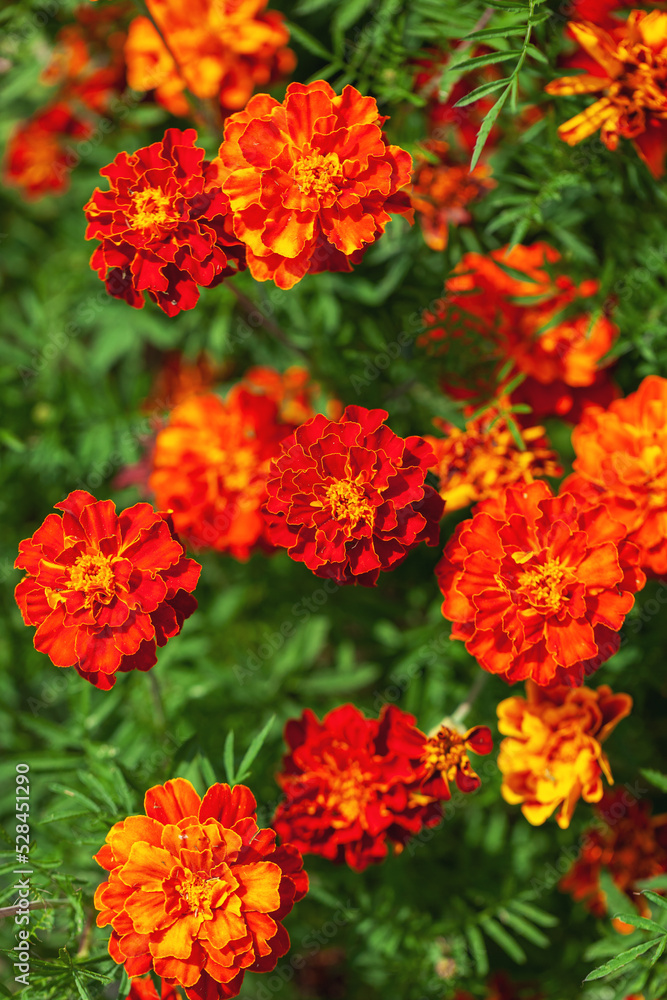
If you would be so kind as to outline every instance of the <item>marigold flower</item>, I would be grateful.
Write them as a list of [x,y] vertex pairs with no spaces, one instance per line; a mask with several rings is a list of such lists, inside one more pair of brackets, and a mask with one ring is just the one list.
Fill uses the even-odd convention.
[[529,680],[526,685],[527,699],[517,696],[503,700],[497,707],[499,732],[508,737],[501,742],[497,765],[504,776],[500,792],[508,803],[522,803],[522,813],[532,825],[541,825],[558,808],[556,819],[561,828],[568,828],[578,799],[597,803],[603,796],[602,775],[613,785],[609,761],[600,747],[619,722],[631,712],[632,700],[628,694],[614,694],[606,684],[598,688],[554,686],[544,691]]
[[345,862],[357,872],[386,857],[390,843],[399,854],[410,836],[425,826],[434,826],[442,819],[441,802],[450,798],[449,782],[455,780],[460,789],[469,793],[479,786],[479,779],[471,767],[466,752],[487,753],[491,750],[490,730],[478,726],[464,734],[444,727],[430,740],[415,726],[415,718],[394,706],[385,706],[377,720],[367,719],[350,703],[328,713],[321,723],[310,709],[306,709],[299,720],[288,721],[284,736],[289,749],[277,780],[287,797],[277,810],[273,824],[279,836],[305,853],[315,853],[336,862]]
[[27,572],[14,591],[25,625],[37,626],[33,645],[59,667],[74,667],[80,675],[102,690],[109,690],[115,683],[117,671],[148,670],[157,662],[156,649],[180,632],[183,622],[198,606],[191,594],[197,583],[201,567],[193,560],[185,557],[183,546],[174,533],[170,515],[155,511],[148,503],[139,503],[117,515],[112,500],[98,501],[89,493],[79,489],[54,506],[64,515],[50,514],[30,539],[21,541],[15,567]]
[[474,508],[472,518],[460,523],[446,547],[435,573],[444,596],[443,615],[454,622],[451,637],[464,640],[467,649],[487,672],[501,675],[510,683],[530,678],[543,687],[558,683],[581,685],[584,674],[596,669],[620,648],[619,629],[634,602],[633,595],[646,581],[638,565],[639,554],[636,546],[625,540],[626,531],[603,504],[591,504],[567,492],[554,496],[545,481],[509,486],[500,496],[482,502]]
[[149,482],[159,505],[171,510],[176,528],[193,546],[229,552],[234,558],[246,560],[256,548],[269,549],[266,520],[261,509],[265,499],[270,460],[279,454],[281,441],[294,430],[293,424],[281,423],[276,400],[237,384],[224,400],[212,393],[190,397],[173,409],[164,428],[158,432],[152,459],[153,470]]
[[435,462],[433,451],[420,436],[402,439],[383,424],[388,412],[349,405],[338,422],[318,414],[281,443],[280,456],[272,463],[267,488],[268,494],[269,536],[273,545],[285,547],[292,558],[307,565],[316,575],[335,580],[339,585],[353,583],[374,587],[380,572],[399,566],[410,550],[423,541],[432,546],[439,543],[439,522],[445,505],[432,487],[424,484],[427,471]]
[[199,286],[211,287],[244,267],[244,250],[231,232],[227,201],[220,191],[208,185],[209,164],[203,160],[204,151],[194,145],[196,130],[167,129],[163,140],[129,154],[123,152],[99,172],[110,179],[110,191],[96,189],[84,209],[88,223],[86,238],[101,240],[91,258],[91,266],[106,283],[108,293],[124,300],[137,309],[144,306],[144,290],[169,317],[194,306],[199,298]]
[[490,407],[477,418],[466,421],[464,431],[437,417],[432,423],[448,437],[442,438],[425,435],[425,439],[434,451],[436,462],[432,469],[439,479],[439,491],[448,512],[462,508],[500,493],[505,486],[520,482],[532,482],[534,478],[562,476],[555,452],[550,447],[543,426],[534,426],[514,429],[524,444],[523,451],[519,448],[507,420],[509,402],[501,400],[497,407]]
[[397,146],[388,145],[380,126],[387,120],[379,116],[376,101],[347,85],[339,97],[324,80],[309,84],[291,83],[282,104],[265,94],[255,95],[244,110],[228,118],[218,159],[213,161],[218,170],[217,182],[229,199],[235,235],[246,244],[249,270],[258,281],[273,280],[280,288],[290,288],[307,273],[350,270],[384,231],[392,212],[412,217],[408,194],[402,190],[410,181],[411,157]]
[[[248,370],[243,377],[242,384],[254,390],[264,393],[278,404],[280,420],[295,426],[304,423],[316,414],[314,407],[315,401],[320,395],[320,386],[312,381],[308,369],[295,365],[289,367],[282,373],[268,366],[256,366]],[[336,420],[342,414],[342,405],[338,400],[330,399],[325,401],[327,415]]]
[[[423,315],[428,330],[419,341],[433,353],[449,358],[458,343],[466,348],[466,358],[473,356],[474,371],[459,375],[444,373],[443,386],[447,392],[464,399],[476,395],[487,401],[496,394],[501,372],[510,358],[514,364],[505,377],[505,385],[521,373],[525,379],[511,395],[512,403],[528,403],[533,408],[533,419],[554,414],[575,421],[593,394],[597,403],[601,392],[607,403],[614,395],[603,371],[603,359],[612,346],[619,331],[605,315],[593,318],[580,301],[598,292],[598,281],[588,279],[577,286],[567,275],[552,273],[561,256],[551,245],[540,242],[527,247],[520,244],[485,254],[466,253],[445,285],[446,297]],[[471,337],[478,347],[470,352]],[[512,272],[521,272],[523,279]]]
[[189,1000],[223,1000],[238,995],[246,971],[260,972],[274,969],[278,959],[289,950],[289,937],[281,922],[309,888],[299,852],[291,845],[275,846],[275,832],[257,827],[255,798],[245,785],[214,784],[201,799],[189,781],[178,778],[149,789],[144,798],[145,815],[131,816],[113,826],[95,859],[110,877],[96,889],[97,926],[112,925],[109,953],[133,978],[153,970],[169,984],[183,987]]
[[568,29],[593,62],[593,73],[559,78],[546,85],[546,92],[552,95],[599,94],[594,103],[559,127],[559,137],[570,145],[575,145],[599,130],[602,142],[611,150],[617,149],[621,137],[630,139],[654,176],[659,177],[664,173],[664,160],[667,149],[667,95],[664,82],[667,71],[667,12],[632,10],[626,21],[609,31],[592,23],[569,22]]
[[125,50],[129,86],[138,91],[154,91],[157,100],[175,115],[186,115],[190,111],[183,89],[203,99],[218,99],[224,111],[237,111],[245,106],[257,86],[268,86],[293,70],[296,61],[293,52],[286,48],[290,36],[280,12],[266,10],[268,0],[147,0],[147,6],[161,33],[146,16],[135,18],[131,23]]
[[[616,886],[627,895],[643,916],[651,916],[647,900],[636,891],[641,881],[667,872],[667,814],[653,816],[650,802],[645,799],[638,801],[624,788],[605,793],[596,809],[597,817],[595,824],[587,830],[580,852],[569,871],[558,885],[560,889],[570,893],[575,901],[580,901],[597,917],[604,917],[608,909],[606,896],[601,887],[600,876],[602,870],[609,872]],[[618,923],[616,928],[623,931],[629,925]]]
[[[425,242],[432,250],[441,251],[447,247],[449,227],[469,222],[471,218],[467,206],[484,195],[488,189],[495,186],[495,181],[490,179],[490,167],[478,164],[471,173],[468,164],[455,164],[448,155],[448,143],[431,139],[422,145],[428,155],[419,155],[416,161],[411,194],[411,201],[421,227]],[[437,162],[433,163],[433,158],[437,158]]]
[[69,172],[78,160],[70,143],[88,138],[93,130],[92,125],[74,113],[66,102],[59,102],[47,107],[17,126],[9,139],[4,166],[3,179],[5,183],[20,188],[27,199],[37,199],[49,194],[61,194],[69,187]]
[[612,402],[607,411],[597,406],[587,409],[580,424],[573,431],[572,441],[577,456],[573,464],[575,473],[565,481],[564,487],[584,496],[592,502],[604,502],[612,516],[624,524],[629,540],[639,548],[641,566],[655,575],[667,574],[667,534],[664,527],[664,520],[667,513],[667,379],[655,376],[645,378],[636,392]]
[[159,996],[151,978],[133,979],[131,988],[126,1000],[181,1000],[181,995],[174,986],[169,984],[164,979],[161,983],[161,991]]

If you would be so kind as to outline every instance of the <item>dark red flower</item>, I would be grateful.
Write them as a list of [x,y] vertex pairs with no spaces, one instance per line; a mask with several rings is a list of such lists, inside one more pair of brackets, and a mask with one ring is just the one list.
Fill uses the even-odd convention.
[[339,584],[356,583],[374,586],[381,570],[394,569],[420,541],[436,546],[444,503],[433,488],[424,484],[426,475],[436,459],[430,446],[420,437],[401,438],[383,424],[388,412],[349,405],[338,422],[319,415],[308,421],[281,443],[281,456],[272,463],[268,485],[269,538],[275,545],[286,547],[291,558],[305,563],[316,575],[336,580]]
[[197,136],[194,129],[180,130],[172,128],[166,131],[163,140],[129,154],[124,151],[99,172],[110,179],[111,188],[107,192],[97,188],[84,208],[88,222],[85,238],[101,240],[91,258],[91,265],[106,283],[109,294],[123,299],[136,308],[143,308],[145,290],[169,317],[194,306],[199,299],[199,287],[212,287],[245,266],[245,250],[233,235],[228,215],[228,200],[219,189],[208,183],[209,164],[204,159],[204,151],[193,144]]

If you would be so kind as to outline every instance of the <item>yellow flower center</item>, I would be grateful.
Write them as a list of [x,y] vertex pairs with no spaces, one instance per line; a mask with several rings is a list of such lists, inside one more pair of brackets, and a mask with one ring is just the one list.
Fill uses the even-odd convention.
[[83,591],[87,596],[100,591],[108,595],[113,592],[115,581],[111,561],[100,552],[80,555],[69,570],[71,589],[79,591]]
[[350,528],[354,528],[362,518],[372,525],[374,518],[374,509],[370,502],[365,495],[363,487],[359,484],[350,480],[336,480],[327,487],[326,494],[326,500],[330,505],[332,517],[336,520],[346,522]]
[[321,198],[327,194],[335,193],[342,179],[342,172],[340,160],[336,153],[323,154],[312,152],[304,155],[295,162],[293,169],[293,178],[302,193],[306,195],[315,194],[316,197]]
[[364,774],[359,763],[354,762],[347,768],[341,771],[332,766],[328,776],[328,792],[318,795],[318,804],[324,808],[326,812],[338,813],[341,818],[332,820],[332,827],[349,826],[361,817],[362,827],[364,824],[362,814],[371,795],[371,791],[366,784],[368,776]]
[[428,739],[422,754],[422,759],[429,773],[439,772],[449,779],[454,779],[457,767],[466,759],[467,755],[463,735],[443,725],[435,736]]
[[569,574],[557,560],[548,557],[545,563],[526,570],[519,574],[517,582],[526,599],[535,607],[548,609],[554,612],[560,609],[565,599],[563,595],[564,586],[569,582]]
[[[180,895],[186,902],[194,916],[206,920],[213,919],[213,908],[218,906],[228,898],[234,888],[219,877],[208,878],[186,870],[184,877],[179,881],[176,887]],[[212,898],[215,891],[216,899]]]
[[148,188],[133,193],[132,204],[132,214],[129,221],[133,229],[159,229],[172,221],[168,213],[172,203],[172,198],[160,189]]

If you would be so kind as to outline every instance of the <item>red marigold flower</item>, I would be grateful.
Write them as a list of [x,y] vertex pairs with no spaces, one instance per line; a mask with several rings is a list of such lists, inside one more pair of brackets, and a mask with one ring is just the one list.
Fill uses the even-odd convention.
[[89,493],[79,489],[54,506],[64,515],[50,514],[29,540],[21,541],[15,567],[27,572],[14,591],[25,625],[37,626],[33,645],[59,667],[73,667],[83,677],[102,690],[109,690],[115,683],[117,671],[148,670],[157,662],[156,649],[180,632],[183,622],[198,606],[192,594],[202,568],[193,560],[185,557],[183,546],[175,535],[170,515],[155,511],[149,503],[139,503],[117,515],[113,501],[98,501]]
[[645,378],[636,392],[612,402],[607,411],[597,406],[587,409],[580,424],[573,430],[572,441],[577,456],[573,464],[575,473],[566,480],[563,487],[584,496],[592,502],[604,502],[611,515],[625,526],[628,538],[640,550],[640,565],[655,575],[667,574],[667,535],[664,524],[667,513],[667,379],[655,376]]
[[160,33],[148,17],[136,17],[131,24],[125,50],[129,85],[137,91],[154,91],[157,101],[176,115],[187,115],[190,109],[184,94],[185,88],[201,99],[218,99],[224,111],[237,111],[246,105],[256,87],[270,85],[293,70],[296,60],[293,52],[288,48],[289,34],[281,12],[266,10],[267,0],[147,0],[148,9]]
[[144,802],[146,815],[131,816],[113,826],[95,859],[110,877],[96,889],[97,926],[112,925],[109,954],[132,978],[153,970],[169,984],[183,987],[189,1000],[224,1000],[238,995],[246,971],[269,972],[289,949],[289,937],[281,922],[309,888],[300,853],[291,845],[275,846],[275,831],[257,827],[256,802],[248,787],[214,784],[201,799],[189,781],[177,778],[147,790]]
[[425,484],[426,471],[436,462],[432,450],[420,436],[402,439],[383,424],[388,412],[349,405],[338,422],[318,414],[282,442],[280,457],[272,463],[268,485],[269,538],[274,545],[285,547],[292,558],[306,564],[316,575],[336,580],[338,584],[359,583],[367,587],[376,584],[380,571],[395,568],[420,541],[435,546],[439,540],[439,522],[445,505],[433,488]]
[[397,146],[388,145],[380,126],[387,120],[379,115],[376,101],[347,85],[339,97],[324,80],[309,84],[291,83],[282,104],[265,94],[255,95],[244,110],[228,118],[218,159],[213,162],[219,172],[215,181],[229,199],[235,235],[246,244],[248,266],[254,278],[261,281],[272,280],[281,288],[290,288],[307,273],[350,270],[384,231],[392,212],[413,218],[406,187],[410,182],[411,157]]
[[392,705],[384,708],[378,720],[367,719],[350,703],[328,713],[321,723],[310,709],[306,709],[299,720],[290,720],[285,727],[285,740],[289,748],[277,781],[288,797],[277,809],[273,824],[279,836],[302,851],[347,864],[357,872],[385,858],[390,842],[398,854],[411,836],[425,826],[435,826],[442,818],[440,802],[451,797],[448,782],[455,779],[459,788],[470,792],[480,784],[465,755],[468,749],[481,754],[491,750],[490,730],[479,726],[462,735],[448,729],[429,739],[415,726],[415,718]]
[[664,81],[667,70],[667,12],[632,10],[625,22],[621,21],[609,31],[593,23],[569,22],[568,30],[592,61],[592,73],[563,77],[548,84],[544,90],[551,95],[597,94],[599,98],[594,103],[559,127],[559,137],[569,145],[575,145],[600,130],[600,140],[611,150],[617,150],[620,138],[630,139],[638,152],[656,178],[664,173],[667,148],[667,97]]
[[[477,395],[486,400],[495,396],[501,373],[510,358],[514,364],[504,380],[506,384],[522,373],[526,378],[511,395],[512,403],[528,403],[533,409],[532,419],[553,414],[574,421],[593,394],[607,393],[607,402],[614,396],[603,369],[604,359],[619,332],[605,315],[594,319],[580,301],[598,292],[598,281],[590,280],[577,285],[567,276],[552,273],[561,254],[545,242],[527,247],[500,248],[486,255],[466,253],[445,286],[446,297],[423,315],[429,331],[420,338],[420,343],[448,360],[457,344],[465,346],[468,357],[472,354],[475,369],[462,377],[445,371],[442,385],[448,393],[464,398]],[[476,341],[477,350],[470,352],[470,337]],[[526,275],[523,280],[506,269]]]
[[196,548],[205,547],[228,552],[237,559],[246,560],[254,549],[270,549],[266,519],[261,509],[266,497],[266,487],[271,459],[280,454],[280,442],[294,430],[293,424],[281,423],[276,400],[265,394],[251,391],[238,384],[228,394],[225,401],[213,393],[190,397],[172,410],[165,427],[158,432],[152,459],[153,470],[149,482],[159,506],[170,510],[177,530]]
[[472,218],[467,206],[484,195],[496,183],[490,177],[490,167],[478,164],[471,173],[468,164],[458,164],[450,158],[448,143],[431,140],[421,144],[426,154],[420,154],[416,160],[411,195],[411,201],[421,226],[425,242],[434,251],[443,251],[447,245],[450,225],[459,225],[469,222]]
[[108,294],[124,299],[135,308],[143,308],[145,290],[169,317],[194,306],[199,298],[199,286],[211,287],[244,267],[244,250],[232,234],[226,197],[209,182],[210,165],[203,160],[204,151],[193,144],[197,136],[194,129],[180,130],[166,129],[164,139],[130,154],[123,152],[99,172],[110,179],[110,191],[96,189],[84,209],[88,223],[86,238],[101,240],[91,258],[91,266],[106,283]]
[[[646,900],[637,890],[641,881],[667,872],[667,814],[651,816],[651,803],[645,799],[638,801],[625,788],[605,793],[596,809],[597,817],[595,824],[587,830],[580,852],[569,871],[559,884],[559,888],[570,893],[575,901],[580,901],[597,917],[604,917],[608,909],[607,899],[599,881],[602,870],[609,872],[616,886],[627,895],[643,916],[650,916],[650,909]],[[616,929],[625,929],[628,925],[624,923]]]
[[18,126],[10,138],[7,148],[3,178],[5,183],[20,188],[28,199],[37,199],[46,195],[63,193],[69,187],[69,173],[77,161],[76,152],[70,147],[72,142],[88,138],[93,130],[92,125],[75,114],[67,103],[61,102],[49,106]]
[[161,983],[161,991],[159,996],[153,982],[149,977],[142,979],[133,979],[131,988],[126,1000],[181,1000],[181,993],[172,985],[163,980]]
[[443,615],[454,622],[451,637],[464,640],[468,650],[485,670],[502,676],[510,683],[530,678],[543,687],[558,683],[581,685],[584,674],[596,669],[620,648],[619,629],[634,602],[633,595],[646,581],[638,565],[638,548],[626,540],[626,528],[612,517],[604,504],[591,504],[567,492],[554,496],[545,481],[507,487],[502,495],[476,505],[472,518],[461,523],[448,543],[435,573],[444,596]]
[[633,699],[627,694],[614,694],[608,686],[602,685],[595,690],[585,687],[554,686],[544,690],[528,680],[526,687],[527,699],[517,696],[503,700],[497,707],[499,732],[508,737],[501,742],[498,766],[503,775],[501,793],[507,802],[522,805],[522,813],[531,824],[541,826],[558,807],[557,822],[562,829],[568,827],[579,797],[586,802],[599,802],[603,794],[602,775],[613,785],[609,762],[601,747],[621,719],[630,714]]
[[[513,434],[508,422],[511,417],[509,400],[500,399],[497,406],[490,407],[478,417],[467,421],[463,431],[438,417],[432,423],[448,437],[440,438],[425,435],[425,439],[433,449],[436,459],[433,469],[439,480],[439,491],[448,512],[497,495],[507,486],[519,482],[532,482],[534,478],[562,476],[555,452],[550,448],[544,427],[532,426],[521,429],[515,426]],[[516,433],[525,446],[520,450],[515,439]]]

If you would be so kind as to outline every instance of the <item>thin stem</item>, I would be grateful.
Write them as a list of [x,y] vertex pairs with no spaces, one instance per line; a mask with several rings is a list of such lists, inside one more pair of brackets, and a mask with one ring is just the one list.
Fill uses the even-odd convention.
[[485,672],[480,672],[467,694],[463,702],[460,704],[451,717],[452,720],[456,725],[462,722],[486,683],[489,675]]
[[232,283],[225,280],[224,283],[233,293],[236,297],[248,316],[254,313],[258,314],[261,319],[261,325],[281,343],[287,348],[301,357],[304,361],[308,362],[308,354],[292,342],[284,331],[275,322],[265,315],[258,306]]
[[[462,54],[473,44],[472,40],[464,39],[451,51],[449,60],[438,75],[427,82],[420,92],[420,96],[428,98],[434,96],[435,92],[439,90],[440,80],[447,71],[449,66],[456,56]],[[470,34],[483,29],[491,18],[494,12],[493,8],[487,8],[483,13],[471,30]],[[454,85],[453,82],[451,86],[447,91],[439,93],[438,98],[438,103],[443,103],[447,100]]]
[[166,728],[166,718],[163,701],[159,684],[157,678],[151,669],[148,673],[153,701],[158,723],[160,730],[164,732]]
[[[32,901],[28,903],[27,909],[32,910],[68,905],[71,902],[67,899],[56,900]],[[0,919],[7,917],[13,917],[21,912],[25,912],[27,906],[23,905],[21,906],[13,906],[0,908]]]

